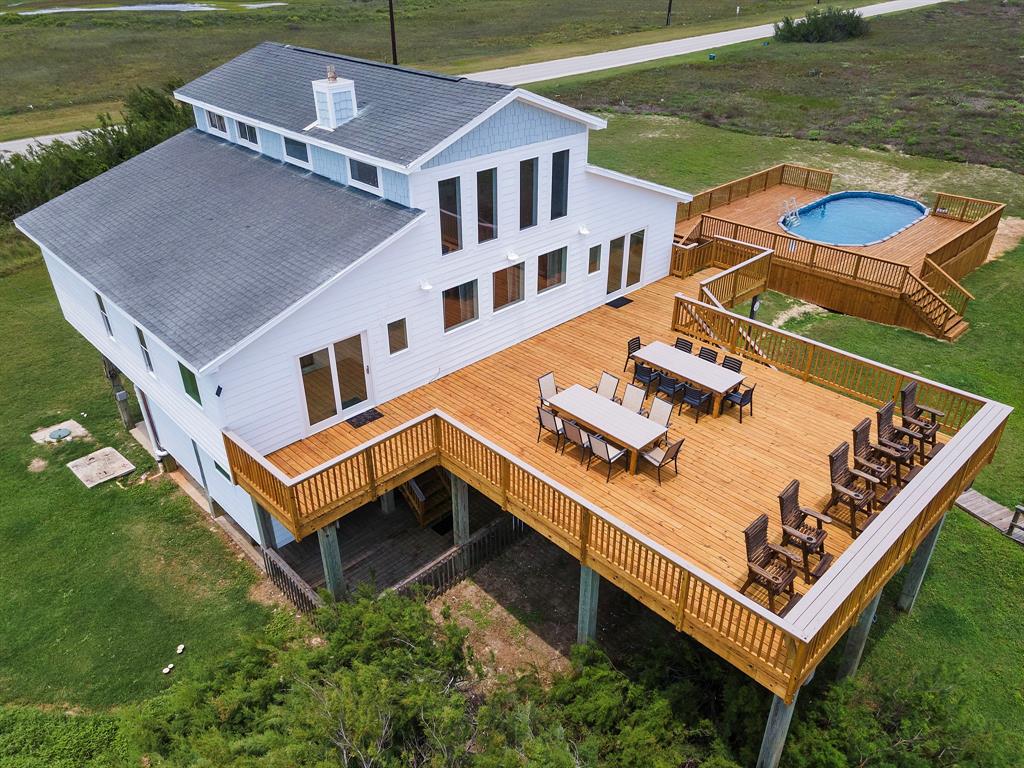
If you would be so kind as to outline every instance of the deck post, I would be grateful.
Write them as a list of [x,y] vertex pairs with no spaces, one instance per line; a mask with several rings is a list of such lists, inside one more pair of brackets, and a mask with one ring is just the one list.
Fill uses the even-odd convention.
[[380,496],[380,500],[381,512],[385,515],[390,515],[394,513],[395,509],[395,494],[394,490],[390,490]]
[[882,589],[874,598],[865,608],[855,624],[848,630],[846,642],[836,679],[842,680],[855,674],[858,668],[876,613],[881,596]]
[[112,362],[103,355],[102,360],[106,377],[111,385],[121,420],[126,430],[130,430],[134,428],[135,424],[130,412],[127,392],[124,388],[120,376],[120,372]]
[[450,481],[452,504],[453,532],[453,542],[457,547],[462,545],[470,538],[469,518],[468,486],[466,482],[450,472]]
[[897,606],[901,611],[908,612],[912,609],[925,575],[940,532],[945,519],[945,514],[937,522],[919,546],[907,567],[907,571],[901,593],[897,600]]
[[598,600],[599,596],[600,578],[599,574],[588,566],[581,565],[580,578],[577,642],[582,644],[596,639]]
[[276,541],[276,537],[273,526],[273,521],[269,513],[254,499],[252,499],[252,504],[261,546],[264,549],[276,549],[277,545]]
[[[783,751],[790,724],[799,693],[799,689],[794,694],[792,702],[788,704],[777,695],[773,695],[759,754],[756,764],[756,768],[777,768]],[[814,671],[805,680],[804,685],[814,677]]]
[[338,523],[334,522],[317,530],[326,588],[336,601],[341,598],[346,589],[340,546],[338,538]]

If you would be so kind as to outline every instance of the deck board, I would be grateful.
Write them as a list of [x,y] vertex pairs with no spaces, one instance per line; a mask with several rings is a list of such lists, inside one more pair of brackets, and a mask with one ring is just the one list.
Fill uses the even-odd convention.
[[[632,477],[622,468],[606,483],[603,468],[581,468],[575,454],[555,455],[550,437],[537,442],[537,377],[552,369],[560,386],[596,384],[602,369],[621,377],[627,338],[639,334],[645,343],[658,339],[672,344],[671,317],[675,292],[695,295],[697,280],[715,273],[712,269],[688,279],[668,277],[630,294],[633,302],[618,310],[603,306],[377,407],[385,416],[358,429],[342,423],[272,453],[268,458],[283,470],[295,476],[437,407],[662,545],[737,588],[747,576],[742,530],[761,512],[769,514],[772,540],[780,540],[777,493],[794,477],[801,481],[801,503],[822,509],[830,493],[826,454],[841,441],[849,440],[852,426],[865,416],[873,419],[875,408],[780,372],[745,360],[744,369],[748,383],[757,383],[753,417],[745,416],[742,426],[732,409],[716,420],[703,415],[697,424],[688,410],[673,416],[669,438],[685,437],[678,478],[669,471],[660,488],[650,470]],[[836,524],[829,526],[828,550],[838,555],[852,542],[840,512]],[[807,586],[798,578],[797,588],[803,592]]]

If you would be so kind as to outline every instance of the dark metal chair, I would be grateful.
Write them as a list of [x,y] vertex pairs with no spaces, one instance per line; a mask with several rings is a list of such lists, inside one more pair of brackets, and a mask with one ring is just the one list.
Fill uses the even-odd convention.
[[741,424],[743,419],[743,407],[748,406],[752,417],[752,401],[756,384],[754,384],[744,389],[739,389],[729,392],[724,396],[723,401],[731,405],[735,405],[739,406],[739,419]]
[[[913,441],[915,437],[913,433],[893,424],[895,403],[891,400],[876,411],[876,419],[878,446],[881,455],[896,466],[895,472],[897,484],[902,485],[909,481],[918,471],[914,466],[916,451]],[[906,477],[901,477],[901,470],[904,466],[908,471]]]
[[564,437],[564,427],[561,419],[555,416],[553,412],[538,405],[538,433],[537,442],[539,442],[544,432],[546,431],[556,436],[556,440],[555,451],[559,450],[561,442]]
[[580,452],[580,463],[582,464],[584,458],[587,458],[591,449],[590,436],[576,424],[569,420],[563,420],[564,439],[561,452],[564,454],[567,446],[571,443],[579,448]]
[[658,484],[661,485],[661,468],[672,462],[674,468],[675,474],[678,475],[678,454],[684,442],[685,438],[680,438],[677,442],[673,443],[667,447],[658,446],[641,454],[642,458],[647,462],[656,467]]
[[794,586],[797,571],[793,565],[797,557],[787,550],[768,541],[768,517],[763,513],[751,523],[744,531],[748,572],[747,579],[740,591],[744,594],[751,585],[756,584],[764,588],[768,593],[770,611],[775,612],[775,599],[784,594],[788,595],[787,603],[777,613],[784,616],[796,601]]
[[[782,543],[783,547],[792,544],[802,552],[804,579],[808,584],[818,579],[833,562],[833,555],[825,552],[825,541],[828,533],[823,529],[823,524],[832,522],[831,518],[812,509],[800,506],[799,501],[799,481],[794,478],[779,495],[780,511],[783,534]],[[812,571],[810,565],[811,556],[817,557],[817,563]],[[809,524],[808,520],[816,521],[814,525]]]
[[702,347],[697,356],[706,361],[717,364],[718,353],[715,349],[707,347]]
[[659,377],[657,389],[657,393],[666,396],[670,403],[674,405],[677,401],[678,397],[685,393],[686,384],[675,378],[662,373]]
[[695,416],[695,422],[699,422],[699,417],[702,410],[710,415],[712,403],[712,394],[709,392],[705,392],[697,388],[684,385],[683,401],[680,405],[680,412],[683,403],[689,406],[694,410]]
[[[873,506],[875,478],[849,467],[849,443],[843,442],[828,455],[832,491],[827,509],[842,503],[848,507],[851,537],[856,538],[873,519],[876,513]],[[858,524],[857,514],[865,515],[864,526]],[[863,488],[856,487],[858,479],[866,483]]]
[[674,345],[676,349],[688,353],[692,354],[692,350],[693,344],[691,340],[686,339],[682,337],[677,337]]
[[[902,426],[907,430],[918,433],[920,446],[919,451],[922,462],[926,461],[931,458],[937,443],[937,434],[940,426],[937,419],[945,416],[944,412],[933,409],[917,404],[916,398],[918,387],[917,382],[910,381],[901,388],[900,394],[902,418]],[[931,451],[926,452],[926,445],[931,446]]]
[[742,360],[725,354],[722,364],[721,362],[722,367],[737,373],[741,372]]
[[607,442],[597,435],[590,435],[590,455],[587,462],[587,470],[589,471],[592,459],[596,458],[602,461],[606,462],[608,468],[606,478],[606,482],[610,481],[611,472],[614,462],[626,455],[627,451],[625,449],[613,448]]
[[633,384],[643,384],[645,391],[645,397],[650,394],[651,387],[656,387],[659,379],[659,374],[649,367],[640,363],[636,363],[634,369]]
[[627,357],[625,361],[623,371],[625,372],[632,360],[632,356],[643,347],[640,336],[637,336],[630,339],[627,343]]

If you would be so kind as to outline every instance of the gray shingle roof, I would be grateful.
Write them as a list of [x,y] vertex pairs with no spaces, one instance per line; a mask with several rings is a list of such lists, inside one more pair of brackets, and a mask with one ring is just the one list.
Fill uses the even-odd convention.
[[112,301],[194,367],[203,367],[422,214],[253,153],[195,130],[187,130],[18,218],[19,226],[84,277]]
[[[429,73],[276,43],[263,43],[178,89],[177,94],[217,107],[384,160],[406,166],[506,96],[513,88],[457,77]],[[354,81],[359,115],[332,131],[316,128],[303,130],[317,119],[311,83],[325,77],[328,63],[334,65],[338,76]]]

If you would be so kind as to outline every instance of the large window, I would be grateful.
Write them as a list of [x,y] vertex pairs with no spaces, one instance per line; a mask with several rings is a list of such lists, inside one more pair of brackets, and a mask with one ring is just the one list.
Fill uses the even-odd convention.
[[206,112],[209,124],[211,128],[222,133],[226,133],[226,126],[224,117],[221,115],[207,110]]
[[285,154],[290,158],[305,163],[309,163],[308,146],[304,143],[284,136],[284,144]]
[[524,299],[525,277],[524,263],[519,263],[493,273],[493,307],[495,311],[519,302]]
[[443,310],[444,330],[448,331],[475,320],[478,316],[477,293],[477,281],[474,280],[448,289],[443,292]]
[[238,130],[239,137],[241,140],[254,145],[258,144],[258,140],[256,128],[250,124],[239,121],[236,121]]
[[552,154],[551,220],[567,216],[569,172],[569,150],[563,150]]
[[379,189],[379,185],[378,170],[376,166],[350,158],[349,163],[351,179],[355,182],[374,189],[375,190]]
[[626,285],[631,286],[636,284],[641,280],[644,239],[645,232],[641,230],[631,234],[629,242],[629,252],[626,273]]
[[201,405],[202,403],[196,376],[194,372],[179,362],[179,369],[184,390],[197,404]]
[[543,254],[538,257],[537,291],[540,293],[566,283],[566,265],[567,247],[563,248]]
[[404,318],[388,323],[387,328],[389,347],[389,353],[393,355],[404,350],[408,347],[406,320]]
[[493,168],[477,172],[477,207],[478,229],[478,242],[481,243],[495,239],[498,235],[497,226],[496,191],[496,169]]
[[537,221],[538,175],[538,158],[520,161],[520,228],[524,229],[536,225]]
[[146,338],[143,331],[136,325],[136,332],[145,366],[148,372],[153,372],[154,369]]
[[441,241],[442,255],[460,250],[462,246],[461,235],[461,211],[460,184],[458,176],[438,182],[438,190],[441,232]]
[[98,293],[94,293],[102,319],[106,332],[112,339],[114,336],[108,314],[102,297]]
[[593,245],[589,250],[588,267],[588,274],[592,274],[598,272],[601,266],[602,244]]

